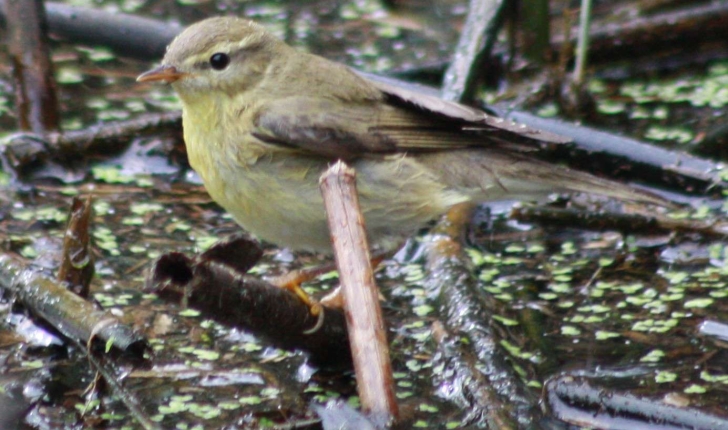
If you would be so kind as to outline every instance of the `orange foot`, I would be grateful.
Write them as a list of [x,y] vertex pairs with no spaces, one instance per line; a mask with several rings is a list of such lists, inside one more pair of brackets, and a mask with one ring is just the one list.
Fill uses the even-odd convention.
[[[301,284],[336,269],[335,264],[325,264],[316,267],[291,271],[283,275],[268,278],[267,281],[273,285],[288,290],[297,296],[309,309],[311,315],[318,318],[316,324],[311,328],[304,331],[304,334],[311,334],[320,329],[324,321],[324,306],[319,302],[311,297],[302,289]],[[339,286],[333,292],[325,297],[323,301],[328,307],[342,307],[342,300]],[[382,253],[374,256],[371,260],[372,266],[376,268],[385,258],[387,254]]]
[[302,283],[309,281],[319,276],[332,270],[332,267],[321,266],[313,269],[307,269],[295,270],[280,276],[272,277],[267,279],[268,282],[278,287],[288,290],[297,296],[309,309],[310,314],[318,319],[316,324],[311,328],[304,331],[303,334],[311,334],[320,329],[324,321],[324,309],[321,304],[306,293],[301,286]]

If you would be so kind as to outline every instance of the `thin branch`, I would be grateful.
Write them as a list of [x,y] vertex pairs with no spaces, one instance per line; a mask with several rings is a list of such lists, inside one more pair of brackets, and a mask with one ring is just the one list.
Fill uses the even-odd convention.
[[6,6],[8,34],[7,40],[9,51],[13,65],[13,74],[15,82],[15,103],[19,128],[41,134],[59,128],[59,116],[55,82],[46,31],[47,31],[45,12],[42,0],[25,0],[23,1],[10,1]]
[[454,52],[453,57],[443,79],[442,98],[453,101],[471,100],[475,92],[476,77],[480,71],[484,59],[488,57],[497,37],[497,33],[501,24],[506,2],[501,0],[470,0],[468,15],[457,46]]
[[333,246],[342,287],[343,297],[358,391],[363,410],[368,413],[374,422],[382,428],[398,418],[398,409],[394,393],[394,385],[384,322],[379,304],[378,293],[371,267],[371,259],[355,184],[355,172],[340,160],[326,171],[320,179],[320,187],[323,195]]

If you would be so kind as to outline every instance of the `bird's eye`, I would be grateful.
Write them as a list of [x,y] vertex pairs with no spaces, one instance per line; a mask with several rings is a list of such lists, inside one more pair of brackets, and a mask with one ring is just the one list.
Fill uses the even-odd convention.
[[224,53],[214,53],[210,58],[209,62],[212,68],[216,70],[222,70],[228,66],[230,59],[228,55]]

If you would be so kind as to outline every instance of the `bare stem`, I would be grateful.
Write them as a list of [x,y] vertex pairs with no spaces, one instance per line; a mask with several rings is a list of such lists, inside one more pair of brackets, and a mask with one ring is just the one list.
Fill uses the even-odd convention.
[[374,282],[370,255],[356,189],[355,172],[343,162],[339,161],[326,171],[320,179],[320,186],[323,197],[344,298],[344,305],[359,395],[363,409],[376,425],[384,427],[397,418],[398,410],[394,394],[392,372],[384,323],[378,299],[378,291]]

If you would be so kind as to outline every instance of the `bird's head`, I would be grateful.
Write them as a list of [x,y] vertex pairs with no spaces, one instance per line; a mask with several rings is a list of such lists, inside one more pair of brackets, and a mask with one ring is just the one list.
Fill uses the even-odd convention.
[[138,77],[136,81],[143,82],[160,81],[173,84],[174,88],[182,97],[200,92],[221,91],[231,95],[254,86],[264,75],[271,62],[276,56],[284,55],[288,47],[269,33],[261,26],[251,21],[232,17],[218,17],[204,20],[185,29],[169,46],[160,66],[146,72]]

